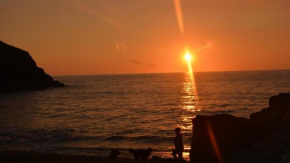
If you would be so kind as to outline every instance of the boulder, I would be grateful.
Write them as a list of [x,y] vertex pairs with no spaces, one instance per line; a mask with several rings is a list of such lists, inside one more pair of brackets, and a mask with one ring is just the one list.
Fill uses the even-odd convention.
[[[190,155],[190,159],[192,163],[218,163],[222,162],[226,163],[234,155],[235,157],[233,160],[237,161],[236,157],[241,155],[235,154],[246,149],[256,149],[259,154],[270,144],[274,144],[275,146],[280,148],[286,144],[290,146],[289,139],[283,135],[290,135],[289,128],[290,130],[290,93],[282,93],[277,96],[270,97],[269,107],[264,109],[259,112],[250,115],[250,119],[231,116],[226,114],[209,116],[200,115],[193,119],[193,134]],[[245,162],[251,162],[245,158],[244,158]],[[278,158],[271,158],[272,161]],[[274,156],[280,156],[278,153]],[[250,153],[255,155],[250,152],[243,152],[246,153]]]
[[62,87],[66,86],[58,81],[54,81],[52,77],[44,72],[42,68],[37,67],[35,62],[29,54],[29,53],[25,51],[7,44],[1,41],[0,42],[0,93],[4,93],[23,90],[39,90],[44,89],[50,87]]
[[221,162],[224,158],[224,156],[228,156],[232,154],[232,152],[242,147],[247,144],[251,140],[248,140],[248,135],[250,131],[250,120],[245,118],[240,118],[224,114],[219,115],[209,116],[197,116],[193,121],[193,136],[191,146],[190,156],[191,162],[203,163],[214,162]]
[[252,125],[260,129],[256,131],[258,132],[259,130],[260,134],[270,133],[278,129],[282,125],[290,122],[290,93],[280,93],[280,94],[276,96],[272,96],[269,101],[269,107],[262,110],[260,112],[254,113],[250,115],[250,119],[252,123]]

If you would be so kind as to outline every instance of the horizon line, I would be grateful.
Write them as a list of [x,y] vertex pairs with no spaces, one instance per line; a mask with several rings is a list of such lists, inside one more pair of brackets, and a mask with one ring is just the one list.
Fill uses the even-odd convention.
[[[80,74],[64,75],[50,75],[55,77],[60,76],[98,76],[98,75],[100,76],[105,75],[103,76],[108,75],[136,75],[141,74],[139,75],[144,74],[161,74],[178,73],[188,73],[186,72],[165,72],[145,73],[139,72],[141,73],[108,73],[92,74]],[[252,72],[257,71],[285,71],[290,70],[290,69],[257,69],[253,70],[226,70],[220,71],[222,70],[212,71],[196,71],[193,73],[206,73],[223,72],[249,72],[254,71]]]

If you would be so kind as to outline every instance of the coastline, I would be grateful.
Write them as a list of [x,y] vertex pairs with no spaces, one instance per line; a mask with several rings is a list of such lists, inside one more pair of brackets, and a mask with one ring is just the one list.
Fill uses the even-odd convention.
[[[5,143],[0,145],[0,163],[40,163],[38,162],[47,163],[105,163],[109,163],[113,162],[109,159],[110,149],[84,151],[76,150],[78,151],[60,150],[56,151],[47,149],[41,150],[36,150],[29,146],[24,144],[13,144]],[[157,163],[166,163],[177,162],[173,158],[170,151],[154,151],[154,148],[153,151],[149,157],[148,157],[146,162]],[[126,163],[135,163],[134,158],[131,153],[123,149],[118,151],[122,152],[121,153],[115,162]],[[185,160],[180,162],[190,162],[189,157],[189,151],[187,150],[183,152],[183,159]],[[144,162],[139,160],[138,162]]]
[[[36,163],[40,162],[45,163],[93,163],[91,162],[98,163],[110,163],[112,162],[109,158],[109,157],[105,155],[108,152],[102,152],[98,153],[96,152],[97,155],[92,155],[70,154],[58,153],[51,151],[47,152],[30,150],[24,149],[14,149],[10,150],[10,149],[1,148],[0,153],[0,162],[3,163]],[[167,156],[171,153],[165,152],[152,152],[151,156],[146,160],[146,162],[157,163],[166,163],[177,162],[171,157]],[[127,152],[119,157],[113,162],[127,163],[134,163],[135,162],[133,158],[129,152]],[[189,162],[188,157],[188,155],[184,160],[186,161],[177,161],[180,162]],[[144,162],[140,160],[139,160],[138,162]]]
[[[31,163],[35,162],[50,163],[78,163],[82,162],[83,163],[93,162],[98,163],[105,163],[110,162],[109,158],[103,157],[91,156],[83,155],[79,155],[61,154],[50,152],[37,152],[33,151],[17,150],[9,151],[11,150],[4,150],[0,152],[1,162],[6,163]],[[121,162],[131,162],[130,159],[123,158],[122,157]]]

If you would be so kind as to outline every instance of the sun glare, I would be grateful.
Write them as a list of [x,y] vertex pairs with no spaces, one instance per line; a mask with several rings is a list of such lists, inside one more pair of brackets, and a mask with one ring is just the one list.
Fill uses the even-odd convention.
[[193,84],[194,80],[192,66],[191,61],[192,63],[193,57],[187,48],[186,47],[184,59],[186,60],[188,67],[188,72],[190,76],[191,81]]
[[187,61],[191,61],[192,59],[192,58],[191,54],[187,53],[186,55],[185,53],[185,60]]

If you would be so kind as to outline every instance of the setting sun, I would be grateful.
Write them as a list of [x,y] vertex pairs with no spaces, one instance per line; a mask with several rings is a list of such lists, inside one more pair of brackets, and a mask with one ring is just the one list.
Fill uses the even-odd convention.
[[193,55],[189,50],[187,46],[185,49],[185,54],[184,59],[188,62],[190,62],[194,60],[194,56]]
[[191,54],[187,53],[185,55],[185,60],[187,61],[191,61],[192,59],[192,58]]

